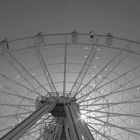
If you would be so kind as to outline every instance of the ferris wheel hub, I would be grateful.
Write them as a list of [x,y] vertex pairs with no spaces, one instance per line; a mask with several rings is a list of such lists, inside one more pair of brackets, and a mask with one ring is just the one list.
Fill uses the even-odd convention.
[[[58,117],[66,117],[65,109],[63,108],[67,105],[70,105],[74,103],[78,108],[79,111],[79,106],[76,102],[76,98],[74,97],[68,97],[60,96],[59,98],[55,96],[52,96],[48,98],[47,96],[38,96],[36,99],[36,109],[43,105],[44,104],[56,103],[55,107],[54,108],[50,113],[52,113],[53,116]],[[57,104],[56,102],[57,100]]]

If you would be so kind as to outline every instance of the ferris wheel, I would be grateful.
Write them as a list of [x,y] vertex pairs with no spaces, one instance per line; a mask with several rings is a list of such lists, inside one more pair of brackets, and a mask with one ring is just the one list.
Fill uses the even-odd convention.
[[0,140],[139,140],[140,138],[140,54],[140,42],[113,36],[112,34],[108,33],[104,35],[97,34],[92,31],[89,33],[80,33],[75,30],[69,33],[63,33],[45,34],[40,32],[37,35],[25,37],[12,40],[2,40],[0,43]]

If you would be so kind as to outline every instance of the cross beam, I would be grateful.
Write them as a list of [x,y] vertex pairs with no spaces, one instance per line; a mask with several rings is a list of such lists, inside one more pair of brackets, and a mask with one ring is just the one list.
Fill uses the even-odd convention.
[[57,97],[53,97],[53,96],[49,98],[41,96],[39,100],[37,97],[37,100],[38,104],[36,104],[36,110],[28,117],[5,135],[0,139],[1,140],[17,140],[25,134],[26,134],[29,129],[33,126],[34,126],[37,121],[45,114],[50,113],[54,116],[54,120],[53,118],[54,123],[50,124],[48,125],[52,127],[45,126],[43,131],[37,139],[38,140],[85,140],[95,140],[87,125],[84,120],[81,120],[80,115],[79,105],[76,103],[76,99],[75,98],[61,97],[58,99]]
[[48,113],[53,109],[56,104],[56,99],[53,103],[49,104],[43,104],[38,108],[35,110],[33,114],[32,114],[23,121],[16,126],[15,128],[10,131],[0,139],[3,140],[17,140],[31,128],[44,114]]

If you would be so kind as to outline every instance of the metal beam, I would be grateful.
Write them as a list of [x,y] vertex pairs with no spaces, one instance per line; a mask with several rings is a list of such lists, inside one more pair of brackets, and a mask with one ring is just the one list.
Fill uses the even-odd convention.
[[44,104],[42,105],[32,114],[19,124],[13,129],[1,138],[1,140],[17,140],[24,134],[41,118],[45,113],[50,113],[48,112],[52,111],[56,104],[56,101],[50,104]]
[[15,93],[2,90],[0,90],[0,94],[3,94],[13,96],[20,98],[25,99],[29,101],[34,103],[35,101],[36,100],[28,97],[27,97],[17,94],[15,94]]
[[33,90],[28,87],[24,85],[19,82],[17,82],[17,81],[12,79],[5,75],[0,73],[0,75],[3,79],[8,81],[11,82],[11,83],[17,85],[15,86],[20,86],[20,87],[25,89],[40,96],[40,95],[37,91]]
[[[114,90],[105,94],[106,95],[102,95],[92,98],[82,101],[83,104],[83,102],[94,101],[94,102],[89,103],[91,104],[87,104],[90,105],[98,106],[101,104],[99,103],[97,104],[95,103],[106,97],[113,96],[111,95],[118,94],[124,92],[126,93],[127,91],[127,94],[131,94],[133,90],[134,92],[138,87],[139,89],[140,85],[135,85],[137,86],[134,86],[127,88],[119,90],[117,89],[118,90]],[[119,102],[120,104],[123,103],[131,103],[129,102],[133,103],[134,102],[130,100],[128,101],[123,101]],[[111,103],[110,101],[110,104],[115,105],[115,103]],[[139,97],[135,98],[133,99],[139,99],[137,98]],[[82,106],[86,106],[86,105],[82,105]],[[102,104],[103,106],[103,103]]]
[[72,113],[74,120],[76,120],[76,122],[75,122],[77,127],[81,130],[79,132],[82,136],[83,138],[84,136],[84,140],[95,140],[89,129],[86,124],[85,121],[80,119],[80,113],[77,109],[76,111],[76,107],[74,110],[74,107],[70,106],[70,109]]
[[67,119],[66,120],[69,125],[70,131],[71,132],[72,140],[82,140],[82,137],[80,133],[79,135],[79,131],[78,133],[79,130],[78,127],[77,127],[74,119],[71,111],[69,105],[68,105],[66,106],[65,107],[66,115]]
[[[133,132],[133,128],[131,128],[127,127],[129,128],[125,127],[119,126],[115,124],[101,120],[102,119],[98,119],[97,117],[88,116],[87,114],[87,117],[91,118],[104,124],[106,124],[112,127],[114,127],[125,131],[133,134],[138,135],[140,136],[140,132],[135,131],[135,129]],[[131,131],[131,129],[132,129],[132,130]]]
[[[8,44],[9,46],[8,42],[4,41],[6,42],[1,43],[1,46],[3,51],[3,55],[9,64],[20,74],[23,78],[32,88],[36,93],[37,91],[36,89],[39,85],[47,94],[51,95],[50,94],[46,88],[30,73],[15,57],[11,54],[7,48]],[[37,94],[41,95],[40,93]]]
[[64,45],[65,49],[64,52],[65,50],[64,55],[64,73],[63,86],[63,96],[65,96],[66,92],[66,78],[67,64],[67,35],[65,35],[65,47]]
[[104,138],[106,138],[108,140],[117,140],[119,139],[112,138],[112,137],[105,134],[96,129],[92,126],[89,124],[87,125],[93,130],[94,134],[95,132]]
[[80,113],[79,109],[78,104],[74,103],[69,104],[65,105],[66,117],[66,122],[68,126],[65,127],[68,128],[69,128],[70,133],[66,133],[67,138],[71,137],[72,140],[94,140],[94,138],[92,134],[84,121],[80,119]]
[[84,63],[78,76],[71,90],[69,95],[73,93],[77,93],[77,92],[79,89],[84,79],[85,75],[86,75],[91,63],[92,63],[93,58],[95,57],[96,51],[97,51],[95,47],[98,40],[97,38],[95,43],[94,43],[92,48],[87,58]]
[[98,86],[111,74],[118,65],[120,65],[120,64],[128,55],[127,51],[126,53],[125,50],[125,49],[129,49],[129,45],[131,45],[129,44],[126,46],[125,47],[123,51],[121,51],[106,64],[93,78],[81,89],[75,94],[77,95],[84,91],[84,89],[85,91],[87,87],[93,83],[94,85],[95,83],[94,89],[92,89],[92,90],[88,92],[88,94],[83,95],[82,98],[84,97],[85,100],[93,91],[95,91]]
[[44,43],[43,35],[41,34],[37,34],[35,38],[34,37],[35,45],[35,51],[38,59],[43,70],[45,76],[47,80],[49,86],[53,95],[55,95],[59,96],[53,81],[49,71],[43,57],[41,52],[39,48],[40,47],[42,43]]
[[121,79],[128,77],[126,76],[130,77],[129,75],[130,75],[132,74],[130,73],[135,73],[135,74],[136,75],[131,76],[131,78],[132,79],[128,78],[130,79],[124,81],[123,85],[122,84],[118,85],[115,89],[114,87],[113,90],[109,92],[104,95],[99,96],[88,99],[84,100],[86,99],[82,99],[81,101],[79,100],[85,96],[86,95],[79,97],[81,98],[76,99],[80,101],[77,103],[86,102],[91,100],[95,100],[96,99],[96,101],[100,101],[98,100],[97,99],[97,98],[101,98],[100,99],[107,97],[105,96],[109,96],[116,93],[121,92],[128,90],[135,89],[133,88],[137,88],[140,86],[138,85],[137,85],[133,87],[129,87],[128,89],[126,88],[122,90],[118,90],[121,89],[123,87],[124,87],[128,84],[131,83],[140,77],[139,73],[136,74],[137,73],[134,72],[140,68],[140,65],[137,66],[122,74],[117,77],[116,77],[108,82],[107,82],[104,84],[94,89],[94,91],[97,91],[102,88],[109,85],[109,84],[114,83],[120,83]]

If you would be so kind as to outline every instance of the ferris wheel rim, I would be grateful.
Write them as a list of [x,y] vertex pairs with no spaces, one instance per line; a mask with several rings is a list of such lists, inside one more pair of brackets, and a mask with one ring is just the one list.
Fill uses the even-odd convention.
[[[135,44],[140,45],[140,42],[132,41],[127,39],[116,37],[113,36],[113,39],[125,41],[131,44],[131,45]],[[12,40],[9,40],[8,43],[12,43],[18,41],[29,39],[32,39],[37,36],[28,36],[30,37],[25,37]],[[122,49],[116,48],[116,49],[119,53],[119,51],[125,51],[123,52],[133,54],[139,56],[140,54],[139,52],[133,52],[132,50]],[[44,37],[55,36],[59,35],[66,36],[64,35],[68,36],[72,34],[70,33],[58,33],[54,34],[43,34]],[[62,46],[63,49],[65,44],[66,43],[58,43],[56,44],[51,44],[46,45],[46,44],[39,47],[40,49],[50,46],[60,46],[58,45]],[[100,102],[95,104],[99,105],[101,104],[108,105],[110,104],[111,107],[111,103],[108,102],[110,101],[105,98],[103,98],[99,100]],[[95,108],[94,112],[98,111],[99,115],[98,114],[95,119],[95,116],[87,115],[89,117],[93,117],[91,118],[95,120],[101,117],[100,114],[101,112],[103,113],[104,111],[100,111],[99,109],[99,112],[97,108]],[[115,49],[115,48],[111,47],[113,46],[108,46],[100,44],[96,44],[96,47],[112,49]],[[84,44],[80,43],[76,43],[77,46],[83,45],[84,47],[84,45],[88,46],[88,45],[92,48],[93,43],[86,44],[86,43]],[[98,121],[94,123],[98,125],[100,125],[99,121],[100,122],[105,123],[106,121],[104,120],[99,120],[101,121],[96,120]],[[88,35],[88,36],[91,34],[87,33],[78,33],[78,35],[84,35],[82,36]],[[95,34],[96,37],[101,37],[106,38],[106,35],[101,35]],[[102,126],[97,129],[101,131],[106,127],[103,127],[103,124]],[[109,122],[107,122],[107,124],[112,126],[113,128],[113,124]],[[105,112],[106,114],[109,113],[111,114],[110,110],[109,111],[105,111]],[[114,114],[117,116],[118,115],[124,115],[121,113],[116,114],[118,113]],[[67,45],[73,45],[73,43],[67,43]],[[88,101],[89,98],[89,102],[91,97],[86,97]],[[103,117],[107,120],[109,118],[105,116]],[[131,130],[126,130],[131,133],[132,132],[134,132]],[[30,49],[34,49],[34,46],[31,46]],[[8,51],[13,54],[13,53],[17,52],[11,51],[12,52]],[[89,111],[92,109],[87,109],[89,113]],[[65,81],[64,83],[66,83],[69,81]],[[54,82],[55,85],[58,82]],[[131,90],[134,87],[130,87]],[[114,104],[117,104],[117,102],[114,102]],[[94,92],[98,95],[99,93]],[[107,131],[108,130],[103,131],[105,132],[106,134],[107,132],[104,131]],[[79,96],[80,95],[78,93],[77,96]],[[115,136],[113,137],[112,135],[112,138],[115,138]],[[107,102],[103,101],[106,100],[107,100]],[[108,109],[111,109],[108,107],[109,108],[105,107]],[[92,124],[92,122],[88,123],[91,124]],[[68,57],[70,56],[66,54]],[[116,91],[116,92],[120,92],[118,91],[120,90]],[[86,100],[83,98],[82,96],[83,100]],[[21,103],[21,105],[25,105],[23,104]],[[138,116],[136,115],[136,117],[140,117]],[[111,138],[109,137],[111,136],[107,137],[107,138]],[[135,85],[138,86],[139,88],[139,85]],[[82,103],[82,99],[81,102],[79,103]],[[103,70],[101,69],[100,69],[101,71]],[[66,70],[65,74],[67,72]],[[96,96],[95,99],[97,99]],[[24,99],[25,98],[21,99],[24,100]],[[94,105],[91,106],[94,107]],[[125,72],[127,73],[126,70]],[[82,91],[81,88],[80,90]],[[91,90],[90,92],[92,93]],[[84,102],[83,105],[84,107]],[[113,116],[113,111],[112,113]],[[122,129],[124,128],[123,126]],[[29,49],[28,47],[27,49]],[[64,64],[63,62],[62,64]],[[62,73],[64,73],[63,71]],[[63,84],[63,80],[62,82]],[[58,83],[60,83],[59,81]],[[125,89],[127,89],[126,87]],[[81,97],[77,97],[79,98]],[[131,103],[130,101],[129,103]],[[122,122],[121,124],[123,124]],[[117,127],[116,125],[115,127]],[[86,58],[87,60],[87,57]],[[120,89],[121,91],[121,88]],[[84,91],[83,92],[84,94]],[[102,94],[101,95],[102,97]],[[119,101],[118,102],[119,104]],[[131,117],[131,114],[130,115]],[[120,128],[121,130],[121,127]],[[96,133],[96,130],[95,131]],[[119,136],[119,133],[118,134]]]

